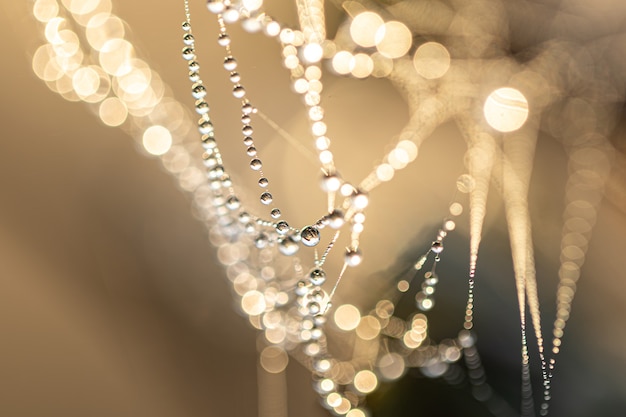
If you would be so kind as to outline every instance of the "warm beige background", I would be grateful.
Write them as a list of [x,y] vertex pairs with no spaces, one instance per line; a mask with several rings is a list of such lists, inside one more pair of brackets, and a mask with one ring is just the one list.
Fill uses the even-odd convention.
[[[0,415],[10,417],[255,416],[257,412],[255,334],[234,311],[225,278],[216,263],[203,226],[192,218],[188,200],[155,160],[141,155],[132,139],[119,130],[103,127],[84,104],[65,102],[35,77],[30,68],[30,57],[42,40],[30,14],[30,1],[0,4],[1,109],[0,172]],[[625,228],[623,160],[620,156],[609,199],[602,207],[566,338],[555,388],[555,404],[561,407],[559,416],[624,415],[626,392],[626,339]],[[431,236],[450,195],[450,188],[461,169],[463,145],[447,128],[423,148],[420,166],[402,173],[397,183],[375,194],[367,235],[377,237],[367,250],[369,272],[399,252],[422,247],[424,238]],[[518,373],[518,336],[513,289],[503,223],[495,213],[487,228],[482,258],[483,290],[477,325],[486,358],[497,377],[510,381],[499,385],[516,405]],[[116,2],[116,12],[130,23],[136,43],[182,101],[189,99],[179,56],[182,2],[121,2]],[[559,200],[555,196],[565,168],[558,144],[547,140],[539,145],[532,207],[537,219],[535,230],[546,310],[553,305],[555,265],[549,260],[558,255],[558,217]],[[377,117],[382,123],[403,121],[402,102],[385,83],[360,84],[350,81],[328,83],[332,105],[346,113],[329,124]],[[346,169],[357,178],[386,145],[361,139],[373,126],[357,125],[337,139],[338,156],[346,165],[355,148],[364,160]],[[289,368],[290,416],[325,416],[309,387],[309,374],[295,366]],[[276,174],[279,191],[313,188],[314,179],[293,174],[300,166],[296,155],[278,141],[267,145],[284,171]],[[257,47],[246,63],[250,68],[269,71],[251,82],[263,98],[286,81],[285,73],[267,66]],[[442,292],[440,322],[445,329],[457,327],[460,304],[446,301]],[[371,105],[358,113],[340,95],[365,85]],[[463,300],[465,266],[462,260],[448,266],[455,293],[450,300]],[[282,203],[295,217],[306,216],[295,209],[307,193]],[[290,111],[271,113],[281,124],[297,126]],[[420,402],[418,391],[405,391],[398,404],[410,397]],[[196,21],[209,21],[198,1]],[[281,103],[274,96],[264,104],[271,111]],[[502,210],[496,197],[492,203],[493,211]],[[347,298],[354,282],[341,289]],[[397,238],[397,232],[408,229],[413,231]],[[308,195],[317,202],[318,189]],[[283,87],[284,100],[293,100]],[[625,143],[619,131],[617,143]]]

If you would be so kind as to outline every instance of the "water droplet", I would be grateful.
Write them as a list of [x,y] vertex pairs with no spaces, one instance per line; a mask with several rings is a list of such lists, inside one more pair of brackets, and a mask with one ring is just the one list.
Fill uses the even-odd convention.
[[210,12],[217,14],[219,14],[225,11],[226,7],[226,6],[222,0],[208,0],[207,3],[207,7]]
[[[279,239],[278,243],[278,248],[281,253],[286,256],[291,256],[298,252],[299,246],[297,242],[290,236],[284,236]],[[307,292],[305,292],[301,295],[303,295]],[[302,282],[306,285],[303,280]]]
[[232,71],[236,69],[237,67],[237,62],[235,58],[231,56],[229,56],[225,58],[224,63],[224,68],[229,71]]
[[251,117],[248,115],[243,115],[241,119],[242,123],[248,125],[246,124],[250,124],[251,120]]
[[272,208],[270,215],[273,219],[277,219],[281,217],[281,212],[278,208],[274,208],[273,210]]
[[253,144],[253,138],[251,137],[244,137],[243,142],[245,146],[252,146]]
[[193,47],[187,46],[188,47],[184,47],[182,51],[182,55],[183,59],[187,60],[191,60],[195,59],[195,51]]
[[183,41],[185,45],[189,46],[193,45],[195,41],[194,37],[191,33],[187,33],[183,35]]
[[434,273],[431,271],[425,273],[425,283],[430,286],[433,286],[438,283],[438,276]]
[[189,22],[183,22],[182,25],[182,29],[185,31],[189,31],[191,30],[191,26]]
[[248,156],[253,157],[257,155],[257,151],[255,147],[251,146],[247,148],[246,152]]
[[237,83],[241,81],[241,77],[239,73],[235,71],[233,71],[232,73],[231,71],[229,78],[232,83]]
[[242,98],[245,96],[246,92],[243,86],[240,85],[236,85],[233,89],[233,96],[236,98]]
[[192,86],[192,96],[196,99],[201,99],[205,97],[206,95],[206,89],[202,84],[198,83],[197,83]]
[[297,283],[294,291],[296,295],[301,296],[303,296],[307,294],[309,290],[309,284],[305,281],[300,279]]
[[202,138],[202,144],[203,148],[208,150],[213,149],[217,146],[217,144],[214,137],[210,135],[204,135]]
[[240,207],[240,203],[239,199],[235,196],[229,196],[226,203],[226,207],[231,210],[235,210],[239,208]]
[[432,243],[431,250],[433,253],[438,254],[442,252],[444,248],[441,242],[437,241],[436,241]]
[[286,234],[289,230],[290,228],[287,222],[285,221],[279,221],[276,225],[276,229],[279,234]]
[[273,196],[268,192],[265,192],[261,194],[260,199],[261,203],[265,204],[266,205],[270,204],[273,200]]
[[[250,161],[250,168],[256,171],[260,170],[262,167],[262,162],[258,159],[255,158]],[[260,181],[259,179],[259,183],[260,185]]]
[[230,44],[230,40],[231,40],[229,35],[225,33],[221,33],[218,37],[218,44],[222,46],[226,46]]
[[315,268],[310,271],[309,276],[309,281],[310,281],[312,285],[318,286],[323,285],[326,280],[326,274],[324,270],[319,268]]
[[253,132],[253,128],[249,125],[244,125],[242,129],[242,133],[246,136],[251,136]]
[[329,226],[334,229],[338,229],[342,227],[345,221],[344,218],[344,214],[341,210],[337,209],[334,209],[328,216],[328,218]]
[[188,67],[189,71],[196,72],[198,72],[200,68],[200,66],[198,62],[194,60],[189,62]]
[[190,71],[189,74],[189,80],[192,82],[197,83],[195,82],[200,82],[200,75],[198,72]]
[[345,257],[345,263],[349,266],[354,267],[360,265],[362,261],[363,257],[361,251],[358,249],[354,249],[350,248],[346,250]]
[[201,115],[207,114],[209,112],[210,108],[208,103],[204,100],[201,99],[196,101],[195,106],[196,112]]
[[268,245],[269,241],[269,240],[268,236],[264,233],[260,233],[255,239],[255,246],[260,249],[264,248]]
[[[269,180],[267,178],[263,177],[258,180],[259,187],[266,188],[268,185],[269,184]],[[259,166],[256,170],[258,170],[261,168],[260,164]],[[256,161],[259,161],[259,163],[261,162],[257,159]],[[254,161],[256,160],[252,160]]]
[[315,246],[320,242],[320,233],[318,229],[312,226],[308,226],[303,228],[300,234],[302,243],[306,246],[310,247]]
[[249,103],[245,103],[242,107],[242,113],[245,114],[249,114],[247,115],[254,113],[254,107]]
[[213,132],[214,130],[213,124],[209,120],[201,119],[198,124],[199,132],[204,135],[205,134],[209,134]]

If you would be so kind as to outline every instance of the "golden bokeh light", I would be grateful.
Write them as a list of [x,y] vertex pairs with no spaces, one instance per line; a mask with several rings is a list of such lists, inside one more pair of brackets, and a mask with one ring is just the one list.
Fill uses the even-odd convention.
[[353,305],[349,304],[343,304],[337,308],[334,314],[334,320],[337,327],[344,331],[348,331],[356,329],[359,324],[361,317],[360,313],[357,307]]
[[92,68],[94,67],[83,67],[75,71],[72,77],[72,81],[73,87],[77,94],[81,97],[87,97],[94,94],[98,91],[100,84],[100,77],[97,71]]
[[132,61],[134,49],[131,43],[123,39],[110,39],[104,43],[100,51],[99,58],[100,65],[108,74],[119,77],[128,74],[132,69]]
[[351,71],[351,75],[357,78],[365,78],[371,75],[374,67],[374,63],[369,55],[362,53],[358,53],[353,56],[353,66]]
[[162,155],[169,151],[172,144],[172,137],[170,131],[163,126],[155,125],[145,130],[142,142],[145,149],[149,154],[159,156],[157,155]]
[[65,7],[73,14],[80,15],[84,15],[93,12],[98,6],[101,0],[62,0]]
[[435,42],[426,42],[418,47],[413,57],[413,64],[418,74],[427,79],[436,79],[445,75],[449,69],[451,61],[449,52],[442,44]]
[[497,131],[505,133],[514,131],[519,129],[523,126],[527,119],[529,114],[529,107],[527,99],[519,90],[508,87],[504,87],[496,90],[490,94],[485,102],[483,110],[485,119],[490,126]]
[[110,97],[101,102],[99,109],[98,115],[104,123],[109,126],[113,127],[122,125],[126,121],[128,114],[128,110],[124,102],[119,99],[115,97]]
[[368,370],[362,370],[357,373],[354,378],[354,385],[356,389],[360,392],[365,394],[370,393],[374,391],[378,385],[378,379],[376,375],[372,371]]
[[100,51],[107,42],[112,39],[122,39],[125,34],[124,22],[119,18],[108,13],[99,13],[91,17],[86,26],[85,35],[88,42],[95,51]]
[[379,336],[381,329],[381,323],[377,318],[370,315],[366,315],[361,319],[359,324],[356,328],[356,332],[357,336],[364,340],[372,340]]
[[407,54],[411,47],[412,43],[412,34],[409,28],[404,23],[397,21],[390,21],[379,27],[375,35],[375,42],[377,50],[386,57],[394,59],[399,58]]
[[43,23],[49,22],[49,21],[57,16],[59,12],[59,8],[58,4],[56,0],[37,0],[33,6],[33,14],[37,20]]
[[372,47],[376,45],[376,33],[380,27],[384,24],[382,17],[376,13],[367,11],[358,14],[352,21],[349,29],[352,40],[358,45],[364,47]]
[[345,75],[350,73],[354,67],[354,56],[350,52],[344,51],[339,51],[333,56],[331,64],[334,71],[338,74]]
[[278,346],[273,345],[264,348],[260,354],[260,364],[264,370],[270,373],[274,374],[283,372],[286,368],[289,362],[288,356],[284,349]]

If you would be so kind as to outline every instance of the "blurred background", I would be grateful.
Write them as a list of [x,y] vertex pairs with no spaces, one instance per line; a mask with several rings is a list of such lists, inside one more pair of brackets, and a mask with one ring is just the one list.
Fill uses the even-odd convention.
[[[284,388],[269,375],[257,377],[257,333],[238,312],[222,267],[218,264],[204,225],[194,217],[191,199],[156,158],[148,155],[133,135],[133,127],[105,127],[91,105],[66,100],[52,91],[32,71],[32,57],[44,40],[41,26],[33,17],[31,1],[0,4],[2,134],[0,156],[0,415],[13,417],[58,416],[235,416],[275,415],[272,395],[259,397],[258,381],[276,389],[278,403]],[[514,54],[521,54],[553,39],[565,40],[581,64],[570,68],[586,68],[580,88],[611,85],[593,97],[610,102],[613,112],[598,116],[595,122],[612,126],[607,136],[616,149],[614,164],[599,211],[553,382],[553,417],[622,416],[626,413],[626,257],[626,196],[625,131],[626,7],[617,0],[594,2],[545,0],[536,2],[497,2],[507,10],[506,33]],[[337,296],[344,300],[367,291],[369,283],[425,251],[447,210],[462,164],[466,145],[452,123],[441,126],[423,145],[417,162],[371,196],[362,276],[348,275]],[[519,318],[502,200],[495,191],[490,197],[477,277],[475,330],[490,385],[516,410],[520,401]],[[333,145],[344,176],[362,178],[408,118],[407,95],[385,79],[360,80],[332,76],[325,79],[329,129],[337,133]],[[550,332],[554,318],[563,194],[568,168],[561,141],[553,135],[554,129],[540,133],[531,184],[530,203],[545,330]],[[126,30],[140,54],[171,88],[170,94],[191,107],[186,70],[180,57],[183,2],[119,2],[114,2],[113,11],[127,22]],[[294,133],[304,130],[303,108],[288,88],[289,76],[280,66],[278,45],[262,36],[233,29],[240,66],[256,102],[277,124]],[[374,416],[485,416],[491,414],[463,385],[454,387],[411,370],[399,382],[384,384],[367,400]],[[282,139],[270,135],[263,149],[276,194],[289,216],[303,222],[324,205],[317,183],[316,167]],[[467,225],[448,238],[439,273],[437,305],[430,316],[433,338],[455,337],[463,318],[468,256]],[[200,57],[211,96],[226,97],[228,86],[214,40],[217,28],[201,1],[192,1],[194,33],[206,45]],[[327,415],[312,389],[310,373],[293,360],[287,369],[288,415],[302,417]],[[456,2],[416,2],[412,12],[437,22],[437,11],[456,9]],[[211,99],[217,119],[238,122],[235,101]],[[267,6],[282,20],[296,26],[295,5],[281,1]],[[346,17],[341,7],[327,5],[328,29],[335,31]],[[579,119],[574,111],[555,128],[566,130]],[[596,55],[589,46],[600,41],[604,49]]]

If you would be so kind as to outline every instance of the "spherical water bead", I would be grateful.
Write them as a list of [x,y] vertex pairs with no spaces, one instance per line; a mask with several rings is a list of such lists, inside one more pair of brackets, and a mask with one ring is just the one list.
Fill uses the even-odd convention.
[[216,157],[207,155],[206,157],[203,157],[203,163],[207,168],[211,168],[217,165],[218,165],[218,160]]
[[241,212],[239,215],[239,222],[243,223],[244,224],[250,222],[251,218],[248,212]]
[[275,208],[271,210],[270,215],[273,219],[279,219],[281,216],[281,211],[277,208]]
[[303,280],[299,280],[296,284],[296,286],[294,290],[294,292],[296,295],[301,297],[305,295],[309,292],[309,283]]
[[252,137],[246,136],[243,140],[244,145],[250,147],[248,146],[252,146],[254,142]]
[[231,71],[235,70],[237,67],[237,62],[235,58],[231,56],[225,57],[223,65],[226,70]]
[[225,33],[221,33],[218,37],[218,43],[220,46],[224,46],[224,47],[229,45],[231,40],[229,35]]
[[442,243],[438,241],[434,241],[436,242],[433,242],[431,247],[431,251],[436,254],[440,254],[443,250],[444,248]]
[[210,179],[217,179],[221,178],[224,174],[224,167],[220,165],[218,165],[208,171],[206,176]]
[[260,233],[255,239],[255,246],[260,249],[267,247],[269,240],[268,236],[264,233]]
[[254,131],[252,127],[253,126],[248,125],[244,125],[242,129],[242,133],[246,136],[250,136],[252,135]]
[[255,110],[251,103],[245,103],[242,107],[242,113],[248,115],[249,115],[255,112]]
[[251,169],[257,171],[261,169],[262,167],[262,162],[258,159],[255,158],[250,161],[250,165]]
[[363,257],[361,252],[359,249],[349,248],[348,248],[345,253],[345,262],[348,266],[355,267],[361,264]]
[[331,174],[322,176],[321,186],[323,191],[328,192],[334,192],[340,189],[342,183],[341,178],[337,175]]
[[265,205],[268,205],[272,203],[273,199],[273,198],[272,194],[268,192],[265,192],[261,194],[260,199],[261,203]]
[[344,218],[344,214],[341,210],[337,209],[334,209],[328,216],[328,222],[330,227],[334,229],[338,229],[342,227],[345,222]]
[[193,47],[187,46],[185,47],[184,47],[182,51],[182,55],[183,59],[187,60],[191,60],[195,59],[195,51]]
[[[298,252],[299,246],[297,242],[290,236],[284,236],[278,239],[278,248],[281,253],[286,256],[291,256]],[[303,296],[306,292],[302,294]]]
[[438,277],[434,272],[430,271],[425,273],[425,284],[432,286],[436,285],[438,282]]
[[285,221],[279,221],[276,225],[275,227],[278,233],[282,235],[286,234],[288,232],[290,228],[287,222]]
[[245,88],[244,87],[240,85],[236,85],[233,89],[233,96],[236,98],[243,98],[246,94]]
[[352,195],[351,200],[351,205],[358,210],[361,210],[367,207],[369,203],[369,198],[367,194],[359,191]]
[[194,36],[190,33],[185,33],[183,36],[183,43],[188,46],[189,46],[193,45],[195,41]]
[[319,268],[313,268],[309,273],[309,281],[310,281],[312,285],[319,286],[323,285],[326,280],[326,275],[325,271]]
[[[269,181],[267,178],[263,177],[258,180],[258,184],[261,188],[265,188],[269,185]],[[258,161],[258,167],[252,169],[256,170],[260,170],[262,165],[260,160],[256,159],[252,161]]]
[[189,79],[190,81],[195,83],[200,81],[200,75],[199,73],[194,71],[190,71],[189,74]]
[[235,71],[232,71],[229,76],[230,81],[233,83],[238,83],[241,81],[241,77],[239,73]]
[[209,112],[210,108],[209,104],[204,100],[201,99],[196,101],[195,106],[196,112],[201,115],[207,114]]
[[198,72],[200,68],[200,66],[198,62],[194,60],[189,62],[188,67],[189,71],[196,72]]
[[195,83],[192,87],[192,96],[196,99],[201,99],[205,97],[207,93],[206,94],[206,89],[203,85],[199,83]]
[[246,152],[248,156],[253,157],[257,155],[257,151],[255,147],[252,146],[247,148]]
[[207,9],[213,13],[218,14],[222,13],[226,10],[226,6],[222,0],[208,0],[207,3]]
[[319,230],[315,227],[311,226],[307,226],[301,230],[300,235],[302,243],[306,246],[311,247],[316,246],[320,241],[320,234]]
[[235,196],[229,196],[226,202],[226,207],[230,210],[234,210],[238,209],[241,205],[239,199]]
[[320,313],[321,311],[321,307],[319,303],[314,301],[310,301],[306,306],[308,313],[312,315],[316,315]]
[[472,191],[475,187],[476,183],[474,178],[470,175],[468,174],[464,174],[460,176],[459,176],[456,183],[457,187],[458,190],[463,193],[468,193]]
[[182,29],[185,31],[189,31],[191,30],[191,26],[189,22],[186,21],[182,23]]
[[201,119],[198,124],[199,132],[202,134],[210,134],[214,131],[214,127],[212,123],[208,120]]
[[204,149],[209,150],[214,149],[217,145],[217,144],[214,137],[210,135],[203,135],[202,140],[202,145]]
[[251,120],[251,119],[250,115],[243,115],[241,119],[241,120],[244,125],[246,125],[250,124]]

